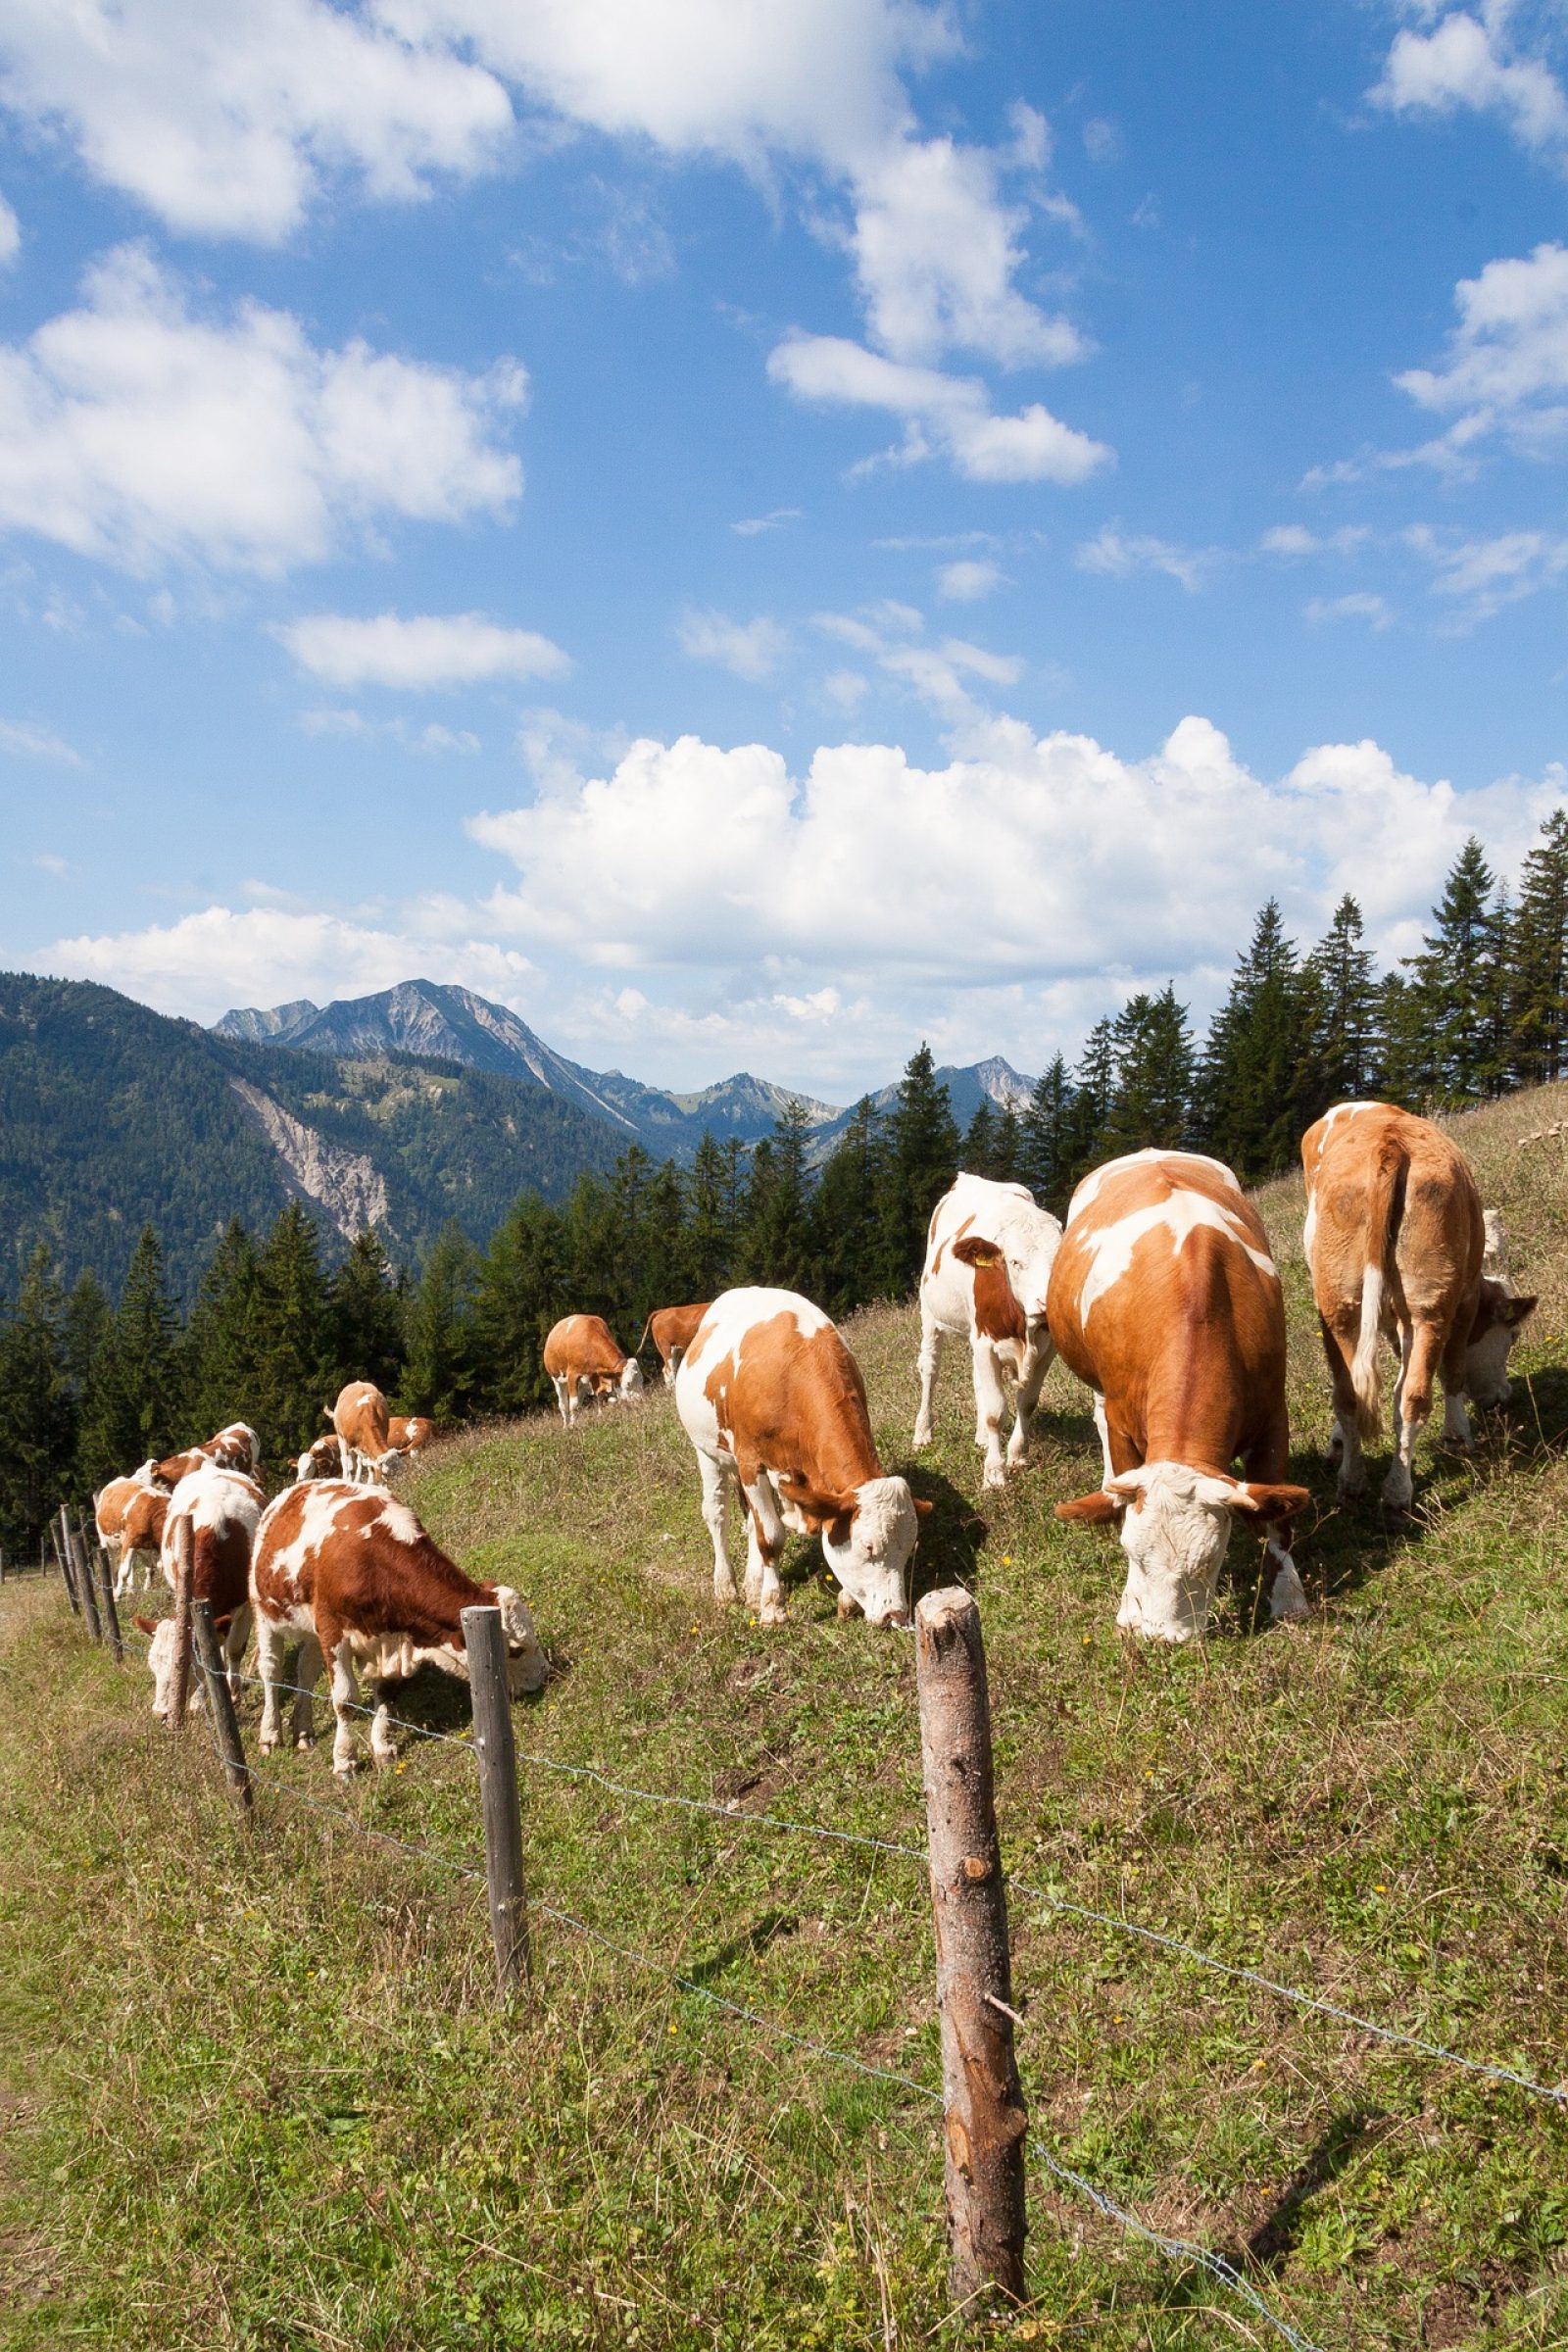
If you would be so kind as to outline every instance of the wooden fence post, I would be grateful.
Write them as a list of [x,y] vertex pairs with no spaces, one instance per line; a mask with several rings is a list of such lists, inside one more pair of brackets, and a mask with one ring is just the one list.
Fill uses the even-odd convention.
[[506,1651],[499,1607],[469,1606],[461,1612],[471,1688],[476,1749],[479,1761],[489,1909],[499,1986],[504,1995],[527,1980],[531,1964],[522,1864],[520,1808]]
[[965,1589],[950,1588],[925,1594],[915,1608],[916,1662],[942,2042],[951,2296],[961,2306],[990,2286],[1018,2301],[1023,2294],[1025,2104],[1016,2067],[1005,1896],[994,1804],[992,1747],[985,1660],[978,1606]]
[[213,1725],[215,1741],[230,1788],[246,1821],[252,1820],[253,1792],[226,1668],[212,1616],[210,1602],[199,1597],[193,1601],[191,1613],[194,1651],[201,1670]]
[[51,1519],[49,1526],[50,1541],[56,1556],[73,1613],[79,1617],[81,1613],[69,1547],[63,1535],[66,1519],[66,1507],[62,1505],[57,1519]]
[[114,1589],[115,1579],[114,1569],[107,1550],[95,1542],[89,1542],[84,1522],[81,1534],[88,1563],[89,1581],[95,1565],[97,1574],[104,1626],[115,1662],[123,1665],[123,1645]]
[[188,1512],[173,1521],[174,1612],[173,1616],[175,1652],[169,1718],[169,1728],[176,1732],[183,1730],[188,1697],[192,1647],[192,1616],[194,1556],[193,1525]]
[[90,1566],[80,1528],[68,1512],[63,1514],[64,1530],[74,1566],[77,1588],[89,1633],[95,1643],[104,1639]]

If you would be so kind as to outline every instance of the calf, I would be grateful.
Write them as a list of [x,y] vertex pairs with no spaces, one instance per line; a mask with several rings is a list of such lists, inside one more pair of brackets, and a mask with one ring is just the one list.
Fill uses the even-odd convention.
[[393,1445],[390,1433],[390,1414],[384,1396],[373,1383],[363,1381],[346,1384],[332,1406],[322,1408],[332,1423],[340,1446],[343,1475],[350,1483],[383,1482],[392,1463],[401,1458],[401,1449]]
[[1074,1194],[1048,1293],[1051,1333],[1066,1363],[1094,1392],[1103,1457],[1102,1490],[1055,1507],[1058,1520],[1117,1523],[1129,1566],[1116,1623],[1129,1630],[1176,1642],[1203,1634],[1234,1519],[1244,1517],[1264,1531],[1273,1570],[1270,1606],[1274,1619],[1302,1617],[1307,1603],[1290,1551],[1292,1516],[1309,1499],[1304,1489],[1282,1482],[1290,1450],[1286,1396],[1286,1329],[1280,1281],[1263,1226],[1228,1167],[1198,1154],[1149,1150],[1109,1162],[1087,1177]]
[[[232,1695],[239,1697],[239,1670],[251,1620],[248,1584],[252,1544],[266,1502],[259,1485],[248,1476],[206,1462],[182,1481],[168,1500],[161,1551],[162,1572],[176,1597],[188,1526],[192,1599],[207,1600],[220,1633]],[[167,1717],[172,1703],[174,1661],[172,1620],[166,1620],[167,1632],[140,1616],[134,1621],[151,1637],[148,1661],[155,1678],[154,1714]],[[193,1703],[197,1684],[192,1677],[188,1703]]]
[[261,1465],[261,1446],[256,1432],[247,1425],[236,1423],[227,1426],[206,1442],[201,1450],[220,1467],[237,1470],[255,1477]]
[[434,1423],[429,1417],[390,1415],[388,1431],[391,1447],[407,1458],[413,1459],[429,1444],[434,1434]]
[[466,1606],[498,1605],[508,1651],[510,1686],[514,1696],[540,1689],[548,1671],[526,1602],[514,1588],[473,1581],[437,1546],[406,1504],[345,1481],[319,1481],[286,1490],[267,1511],[256,1540],[251,1575],[264,1700],[261,1752],[270,1753],[280,1741],[279,1687],[287,1647],[302,1638],[292,1725],[296,1746],[308,1746],[312,1736],[311,1689],[327,1661],[336,1724],[332,1768],[339,1777],[353,1772],[356,1748],[353,1715],[358,1703],[357,1668],[374,1688],[375,1704],[369,1743],[377,1767],[395,1761],[384,1686],[429,1662],[466,1681],[468,1669],[460,1612]]
[[635,1357],[623,1353],[601,1317],[577,1313],[558,1321],[546,1339],[543,1365],[554,1386],[564,1424],[569,1428],[574,1422],[578,1404],[596,1397],[606,1401],[625,1401],[642,1395],[643,1375]]
[[[128,1588],[130,1570],[126,1567],[123,1544],[123,1523],[125,1515],[138,1494],[151,1489],[167,1494],[169,1489],[158,1482],[158,1463],[149,1459],[133,1473],[110,1481],[94,1495],[94,1516],[98,1543],[117,1564],[116,1596]],[[144,1587],[149,1573],[144,1571]]]
[[[976,1444],[985,1454],[984,1485],[1004,1486],[1006,1469],[1027,1461],[1032,1418],[1054,1351],[1047,1317],[1047,1293],[1062,1230],[1057,1219],[1038,1207],[1026,1187],[961,1173],[933,1209],[919,1290],[921,1341],[918,1365],[922,1391],[912,1443],[918,1449],[933,1442],[932,1397],[946,1336],[960,1335],[969,1341],[976,1410]],[[1004,1372],[1016,1381],[1015,1420],[1004,1462],[1000,1432],[1004,1403]]]
[[778,1572],[786,1530],[820,1535],[825,1559],[841,1584],[840,1616],[860,1610],[877,1626],[909,1624],[906,1571],[915,1547],[919,1518],[932,1507],[913,1498],[906,1479],[884,1475],[875,1447],[860,1370],[828,1316],[805,1298],[786,1290],[748,1288],[727,1292],[711,1303],[681,1364],[674,1383],[677,1411],[698,1455],[705,1518],[712,1540],[714,1599],[723,1607],[738,1597],[725,1547],[730,1484],[738,1484],[748,1506],[747,1600],[765,1626],[786,1622]]
[[341,1447],[336,1436],[323,1436],[314,1442],[310,1448],[298,1456],[296,1464],[296,1482],[302,1482],[324,1477],[338,1478],[343,1476]]
[[651,1335],[662,1364],[665,1388],[672,1388],[680,1364],[710,1302],[701,1302],[654,1310],[649,1316],[638,1344],[638,1353]]
[[1485,1218],[1470,1168],[1454,1145],[1430,1122],[1384,1103],[1347,1103],[1335,1106],[1306,1133],[1301,1146],[1307,1195],[1304,1242],[1334,1396],[1336,1422],[1328,1452],[1343,1497],[1364,1491],[1363,1441],[1377,1437],[1382,1415],[1382,1345],[1392,1341],[1400,1357],[1393,1406],[1395,1452],[1381,1492],[1386,1508],[1403,1512],[1411,1503],[1413,1456],[1420,1430],[1430,1415],[1434,1378],[1441,1371],[1445,1394],[1444,1443],[1464,1451],[1473,1444],[1465,1399],[1484,1406],[1506,1401],[1508,1352],[1538,1300],[1518,1293],[1505,1273],[1506,1246],[1498,1217]]

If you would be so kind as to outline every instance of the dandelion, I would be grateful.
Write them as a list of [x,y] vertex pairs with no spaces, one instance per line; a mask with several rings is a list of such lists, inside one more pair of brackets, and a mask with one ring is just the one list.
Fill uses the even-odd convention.
[[1374,1891],[1380,1895],[1385,1894],[1388,1890],[1386,1883],[1376,1883]]
[[1003,1555],[1003,1559],[1002,1564],[1005,1566],[1012,1566],[1012,1560],[1011,1555]]
[[1092,1646],[1092,1637],[1086,1634],[1083,1638],[1083,1646]]

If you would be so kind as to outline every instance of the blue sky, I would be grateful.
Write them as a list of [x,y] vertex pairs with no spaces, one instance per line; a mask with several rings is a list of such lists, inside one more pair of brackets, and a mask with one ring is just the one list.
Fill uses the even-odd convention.
[[170,1011],[364,992],[420,972],[504,998],[567,1053],[680,1086],[745,1067],[839,1100],[888,1076],[923,1034],[953,1060],[1000,1051],[1032,1071],[1138,986],[1173,980],[1201,1017],[1263,896],[1308,939],[1350,887],[1384,956],[1405,953],[1464,834],[1477,829],[1507,873],[1563,791],[1568,694],[1568,16],[1558,0],[1308,0],[1306,5],[897,6],[886,0],[394,0],[351,10],[318,0],[0,1],[0,775],[6,963],[102,979]]

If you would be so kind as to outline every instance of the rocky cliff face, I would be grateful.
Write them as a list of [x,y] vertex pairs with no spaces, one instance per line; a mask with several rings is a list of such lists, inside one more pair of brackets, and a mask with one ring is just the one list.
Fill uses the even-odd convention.
[[390,1235],[388,1193],[383,1178],[368,1158],[329,1143],[255,1086],[237,1077],[229,1077],[229,1085],[259,1125],[301,1193],[323,1208],[345,1240],[351,1240],[374,1224]]

